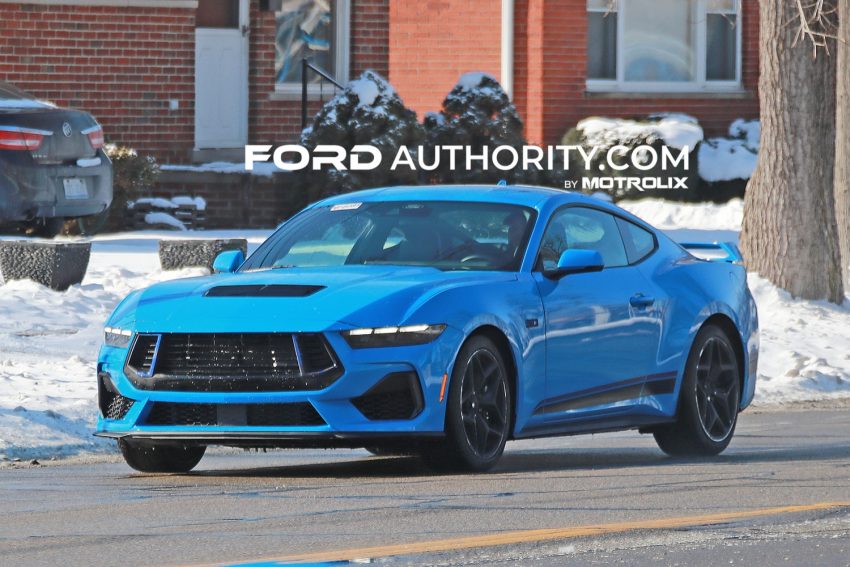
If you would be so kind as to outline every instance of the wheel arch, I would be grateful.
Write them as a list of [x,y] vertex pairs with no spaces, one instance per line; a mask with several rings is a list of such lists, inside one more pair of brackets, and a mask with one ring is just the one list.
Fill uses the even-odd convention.
[[[713,326],[719,328],[726,336],[729,340],[735,353],[739,371],[740,393],[743,398],[746,376],[746,360],[743,342],[737,326],[733,320],[727,315],[723,313],[714,313],[705,320],[697,331],[697,335],[704,328],[708,326]],[[696,341],[696,334],[693,340]]]
[[508,372],[508,383],[511,389],[510,426],[509,430],[510,434],[509,439],[513,437],[514,428],[516,423],[516,415],[518,386],[517,382],[518,376],[518,371],[517,362],[509,339],[502,329],[490,324],[482,324],[471,331],[464,340],[458,350],[458,353],[469,340],[476,336],[484,336],[493,342],[496,346],[506,365],[506,369]]

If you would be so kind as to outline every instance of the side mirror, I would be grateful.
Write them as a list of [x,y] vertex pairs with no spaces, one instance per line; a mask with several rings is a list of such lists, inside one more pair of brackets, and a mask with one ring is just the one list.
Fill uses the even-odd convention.
[[227,250],[218,254],[213,263],[213,273],[230,273],[235,272],[244,261],[244,256],[241,250]]
[[602,271],[604,267],[604,262],[600,254],[596,250],[573,249],[569,249],[563,252],[555,269],[546,272],[546,276],[556,279],[572,274]]

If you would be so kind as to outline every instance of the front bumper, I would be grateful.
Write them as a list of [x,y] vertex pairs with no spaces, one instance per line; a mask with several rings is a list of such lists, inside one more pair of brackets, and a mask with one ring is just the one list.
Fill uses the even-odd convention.
[[[343,374],[330,385],[320,390],[286,391],[215,392],[150,390],[137,387],[123,371],[128,350],[104,346],[99,357],[98,376],[101,413],[95,435],[101,437],[261,447],[267,446],[290,447],[340,447],[399,442],[404,439],[442,435],[445,421],[445,400],[440,399],[441,387],[463,337],[460,331],[448,327],[434,342],[420,346],[352,349],[337,332],[324,333],[344,369]],[[416,407],[406,405],[404,390],[408,391]]]

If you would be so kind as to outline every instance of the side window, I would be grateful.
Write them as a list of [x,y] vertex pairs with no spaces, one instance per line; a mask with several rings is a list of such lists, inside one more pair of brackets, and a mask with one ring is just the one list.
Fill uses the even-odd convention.
[[598,210],[579,207],[569,207],[555,213],[550,222],[543,237],[540,252],[540,261],[544,270],[554,269],[562,253],[568,249],[584,249],[597,251],[602,257],[606,268],[625,266],[628,262],[623,242],[614,216]]
[[644,259],[654,251],[656,243],[654,235],[650,232],[630,222],[618,217],[617,222],[620,227],[626,249],[628,260],[631,265]]

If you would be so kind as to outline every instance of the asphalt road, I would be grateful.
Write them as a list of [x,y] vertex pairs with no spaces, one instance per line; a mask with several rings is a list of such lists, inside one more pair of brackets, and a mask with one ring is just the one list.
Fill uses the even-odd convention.
[[744,412],[733,445],[721,457],[705,461],[667,459],[648,437],[632,432],[511,443],[498,469],[483,475],[433,475],[412,459],[372,458],[362,451],[281,451],[265,454],[219,451],[205,457],[196,473],[188,475],[138,475],[114,458],[33,466],[21,464],[0,466],[0,565],[113,565],[228,564],[244,562],[288,563],[295,554],[308,561],[367,559],[380,564],[550,565],[623,564],[758,564],[850,565],[850,409]]

